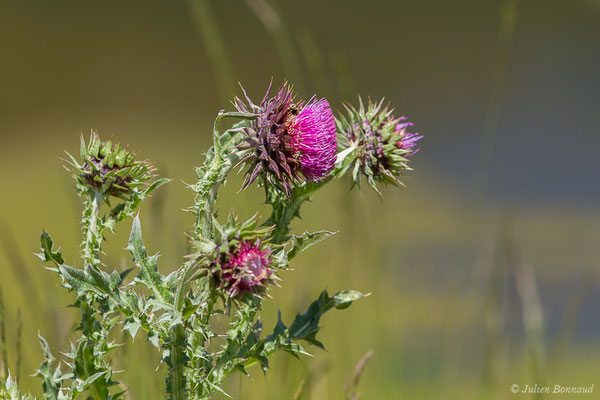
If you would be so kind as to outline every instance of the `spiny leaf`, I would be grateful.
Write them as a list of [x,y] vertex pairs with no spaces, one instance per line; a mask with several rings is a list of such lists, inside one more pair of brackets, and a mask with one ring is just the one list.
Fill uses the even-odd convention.
[[51,261],[58,265],[60,264],[64,264],[64,260],[59,250],[53,251],[53,241],[49,234],[44,230],[41,235],[40,239],[43,253],[37,254],[37,255],[41,260],[46,262]]
[[291,247],[287,254],[288,260],[292,259],[297,255],[312,246],[336,233],[324,230],[310,233],[309,232],[305,232],[300,236],[293,235],[290,241]]
[[135,337],[139,329],[142,325],[141,321],[135,318],[131,317],[130,317],[126,319],[126,320],[122,330],[124,331],[128,331],[133,339],[135,339]]
[[163,185],[172,181],[172,179],[167,178],[163,178],[155,181],[148,186],[144,191],[144,195],[146,196],[150,194],[152,192]]
[[102,371],[94,374],[87,378],[83,383],[83,387],[86,388],[92,383],[102,376],[108,372],[106,371]]
[[318,324],[322,315],[332,308],[344,309],[350,306],[354,301],[364,297],[360,292],[350,290],[335,293],[331,298],[326,291],[323,291],[317,300],[312,303],[304,314],[298,314],[289,328],[290,335],[295,339],[303,339],[321,348],[324,348],[321,342],[316,339],[316,335],[320,328]]
[[173,295],[167,288],[164,283],[164,278],[158,270],[157,265],[158,256],[148,256],[146,249],[143,243],[141,225],[139,216],[135,216],[132,227],[127,249],[132,253],[134,261],[140,269],[138,276],[138,280],[151,289],[155,296],[164,302],[169,304],[173,302]]
[[350,306],[353,302],[362,298],[371,295],[369,294],[363,294],[360,292],[353,290],[344,290],[346,291],[341,291],[334,294],[332,298],[334,302],[334,307],[337,309],[344,309]]
[[58,400],[62,381],[69,377],[62,374],[59,366],[55,368],[55,358],[51,353],[47,342],[38,332],[38,336],[44,355],[44,359],[40,366],[36,372],[35,376],[42,378],[42,386],[44,393],[48,400]]
[[90,291],[100,295],[105,295],[106,293],[103,289],[102,285],[98,285],[94,278],[87,273],[86,271],[71,267],[67,265],[58,265],[58,268],[60,275],[70,287],[76,291],[79,296],[83,295],[85,293]]
[[299,340],[304,340],[323,349],[323,344],[315,338],[320,328],[319,323],[320,319],[324,313],[333,308],[342,309],[347,308],[352,302],[365,296],[355,290],[340,291],[329,297],[327,291],[323,291],[317,300],[311,304],[305,314],[298,314],[289,328],[283,323],[280,311],[278,315],[278,320],[272,334],[263,339],[253,338],[252,334],[248,335],[242,349],[250,347],[243,355],[239,355],[238,359],[243,361],[243,367],[247,367],[258,362],[265,372],[268,367],[268,357],[278,350],[283,350],[296,357],[300,355],[312,356],[294,341]]

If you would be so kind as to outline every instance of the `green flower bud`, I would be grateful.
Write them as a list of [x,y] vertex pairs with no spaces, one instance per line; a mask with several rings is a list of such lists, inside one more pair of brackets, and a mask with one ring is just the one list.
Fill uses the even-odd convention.
[[110,140],[102,141],[96,132],[92,131],[88,145],[81,136],[80,162],[68,153],[67,168],[73,175],[77,182],[78,192],[83,193],[93,191],[102,194],[106,199],[110,196],[125,199],[130,196],[135,188],[147,185],[147,181],[153,177],[156,170],[152,164],[146,161],[135,161],[136,154],[131,152]]

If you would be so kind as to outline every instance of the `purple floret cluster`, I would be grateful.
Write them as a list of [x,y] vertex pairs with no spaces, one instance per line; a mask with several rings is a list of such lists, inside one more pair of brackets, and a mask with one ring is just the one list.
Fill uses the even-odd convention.
[[336,158],[337,140],[335,120],[328,102],[325,98],[311,102],[303,108],[297,116],[289,123],[288,132],[292,139],[291,144],[295,150],[301,171],[305,178],[312,182],[319,182],[326,178],[329,172],[333,169]]
[[407,128],[414,125],[414,123],[406,122],[407,117],[403,117],[399,118],[399,123],[395,127],[394,131],[400,133],[401,137],[399,141],[396,144],[397,148],[407,151],[406,156],[414,154],[418,152],[420,148],[415,148],[419,140],[423,138],[423,136],[417,133],[413,133],[406,131]]

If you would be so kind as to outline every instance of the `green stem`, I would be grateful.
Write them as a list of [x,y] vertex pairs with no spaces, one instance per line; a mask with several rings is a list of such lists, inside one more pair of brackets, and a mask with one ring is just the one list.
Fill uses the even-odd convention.
[[[213,130],[213,139],[212,158],[207,158],[202,175],[195,188],[197,195],[195,202],[195,212],[196,216],[195,231],[206,238],[211,238],[213,227],[213,210],[219,187],[225,180],[228,174],[239,159],[239,154],[229,148],[230,154],[226,154],[222,147],[220,130],[222,120],[226,118],[235,118],[245,120],[251,120],[256,118],[255,114],[232,112],[227,113],[221,110],[215,120]],[[186,358],[185,354],[186,342],[185,324],[179,324],[171,330],[171,343],[169,381],[169,400],[183,400],[185,396],[186,385],[185,368]],[[182,312],[188,287],[188,275],[194,264],[188,263],[184,267],[181,273],[175,296],[174,308],[176,312]],[[203,318],[203,326],[208,326],[212,313],[213,300],[209,298],[207,310]]]
[[[215,302],[215,298],[211,296],[207,299],[207,304],[205,313],[202,316],[202,325],[206,327],[208,327],[210,323],[210,320],[212,316]],[[208,347],[207,345],[207,341],[205,337],[202,342],[203,347]]]
[[99,257],[102,237],[99,229],[98,220],[99,210],[103,201],[102,193],[98,191],[94,191],[90,193],[90,198],[86,203],[86,208],[84,211],[84,226],[86,230],[82,246],[83,248],[83,258],[85,263],[91,265],[95,265],[99,264]]
[[272,243],[277,244],[281,244],[287,240],[290,229],[290,225],[295,216],[299,215],[300,208],[304,201],[309,200],[309,195],[302,193],[290,199],[292,201],[284,200],[281,203],[281,211],[277,211],[274,205],[273,213],[269,221],[270,223],[275,225],[272,238]]
[[[93,399],[96,400],[103,400],[105,396],[101,396],[98,389],[98,381],[94,381],[88,390],[88,392]],[[82,365],[86,376],[83,378],[86,379],[93,375],[93,372],[88,370],[87,365],[87,363],[83,362]]]
[[280,244],[284,242],[289,238],[290,226],[292,220],[300,215],[300,208],[304,202],[310,200],[311,195],[322,187],[336,176],[336,171],[333,171],[330,177],[320,183],[306,183],[302,186],[293,189],[292,194],[290,198],[279,196],[271,203],[273,210],[271,215],[266,224],[275,225],[272,238],[272,243],[276,244]]
[[[103,197],[101,191],[93,190],[85,204],[84,217],[84,225],[83,256],[84,263],[87,267],[97,267],[100,263],[100,258],[102,235],[101,228],[99,222],[99,210],[103,202]],[[101,393],[103,392],[100,380],[95,380],[88,389],[89,395],[95,400],[103,400],[104,397]],[[92,297],[87,299],[82,297],[83,303],[80,307],[82,314],[82,318],[86,318],[87,313],[82,308],[86,302],[91,308],[94,301],[93,293],[87,294]],[[94,374],[86,368],[87,364],[83,360],[84,369],[87,376],[84,377],[85,380]],[[89,324],[82,320],[82,324],[96,327],[93,323]],[[95,333],[101,332],[92,332],[92,334],[88,335],[88,340]],[[105,335],[102,339],[105,340]],[[86,334],[84,331],[84,338]]]
[[305,183],[304,185],[294,188],[290,197],[288,198],[277,193],[272,197],[271,204],[273,208],[271,215],[265,224],[275,225],[272,238],[272,243],[276,244],[280,244],[284,242],[289,238],[290,226],[292,220],[300,215],[300,208],[304,202],[310,200],[310,198],[315,192],[328,183],[333,180],[341,177],[345,167],[339,165],[331,172],[329,177],[319,183]]
[[170,375],[170,393],[169,400],[185,400],[185,390],[186,380],[184,374],[185,355],[184,350],[186,346],[185,339],[185,329],[182,324],[178,324],[173,330],[171,334]]
[[[213,138],[212,159],[204,175],[198,183],[196,191],[199,195],[196,201],[196,232],[206,238],[210,238],[212,234],[212,227],[213,209],[214,205],[220,185],[224,182],[226,177],[237,162],[236,157],[238,157],[235,151],[230,154],[224,154],[220,143],[221,136],[220,131],[221,121],[226,118],[235,118],[245,120],[252,120],[256,118],[256,114],[236,112],[225,112],[221,110],[215,120],[213,130]],[[224,162],[226,158],[229,158],[229,162]]]

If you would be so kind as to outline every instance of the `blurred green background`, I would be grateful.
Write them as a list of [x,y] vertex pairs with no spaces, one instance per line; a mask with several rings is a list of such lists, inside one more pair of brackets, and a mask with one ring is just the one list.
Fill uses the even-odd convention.
[[[546,398],[600,398],[600,339],[598,274],[600,221],[599,149],[600,63],[600,4],[597,0],[551,1],[523,0],[476,1],[236,0],[53,2],[0,1],[0,282],[5,302],[10,366],[24,386],[38,392],[40,382],[30,376],[41,360],[36,331],[47,337],[56,355],[65,350],[77,311],[67,307],[74,298],[59,287],[58,279],[33,256],[42,227],[51,232],[69,262],[77,264],[80,207],[70,179],[59,158],[64,149],[77,153],[80,134],[96,128],[102,137],[113,137],[159,165],[162,175],[176,179],[141,207],[147,244],[151,252],[161,252],[161,267],[165,272],[179,266],[187,248],[183,232],[190,229],[192,216],[182,210],[194,201],[182,182],[191,182],[209,144],[213,117],[239,91],[236,82],[241,81],[252,97],[260,99],[270,79],[292,81],[302,97],[327,96],[334,109],[357,96],[385,97],[425,135],[404,189],[385,189],[383,202],[368,189],[349,191],[348,181],[328,185],[305,210],[296,230],[339,229],[340,233],[301,256],[265,305],[265,329],[270,330],[280,308],[287,323],[323,290],[355,289],[373,294],[346,311],[326,315],[322,337],[328,352],[312,348],[315,357],[298,361],[286,355],[276,356],[266,378],[256,369],[251,380],[234,376],[226,388],[235,399],[292,399],[304,380],[302,399],[343,399],[345,382],[366,350],[374,350],[359,387],[364,399],[503,399],[536,397],[510,393],[510,385],[596,386],[594,393]],[[159,361],[142,338],[126,343],[116,360],[132,399],[162,399],[162,377],[153,373]],[[233,208],[244,216],[269,213],[258,188],[238,194],[239,178],[233,178],[222,191],[221,213]],[[124,249],[129,228],[127,222],[109,239],[105,264],[125,268],[131,260]],[[23,316],[22,342],[17,345],[18,313]]]

